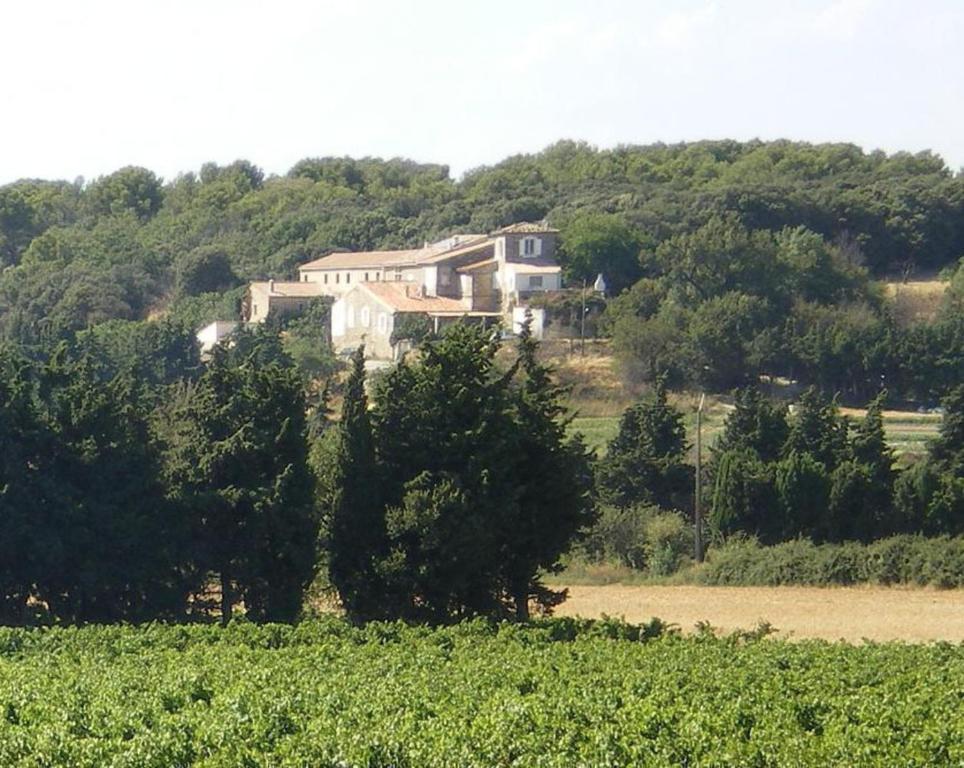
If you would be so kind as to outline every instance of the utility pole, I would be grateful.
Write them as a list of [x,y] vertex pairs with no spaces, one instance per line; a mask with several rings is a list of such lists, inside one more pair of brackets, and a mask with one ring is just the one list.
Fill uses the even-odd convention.
[[701,508],[702,480],[701,466],[702,462],[701,434],[702,424],[702,413],[706,394],[702,392],[696,414],[696,449],[695,472],[694,530],[695,538],[695,554],[697,563],[702,563],[704,559],[702,527],[702,512]]
[[585,277],[583,281],[581,300],[581,322],[580,324],[581,356],[585,357],[585,328],[586,306],[586,292],[587,282]]

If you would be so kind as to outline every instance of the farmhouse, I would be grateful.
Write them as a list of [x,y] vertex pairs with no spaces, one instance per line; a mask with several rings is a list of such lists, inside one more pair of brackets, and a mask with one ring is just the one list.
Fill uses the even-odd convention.
[[[331,322],[332,343],[336,351],[355,348],[364,341],[369,357],[394,360],[401,349],[398,330],[404,316],[420,316],[435,330],[464,317],[481,322],[503,321],[510,326],[517,325],[531,294],[561,289],[561,270],[555,259],[558,231],[542,223],[523,222],[487,234],[458,234],[418,249],[335,253],[300,266],[298,282],[269,281],[251,284],[245,309],[246,320],[262,323],[270,314],[297,312],[314,296],[335,297]],[[535,329],[542,328],[540,312],[536,312]]]

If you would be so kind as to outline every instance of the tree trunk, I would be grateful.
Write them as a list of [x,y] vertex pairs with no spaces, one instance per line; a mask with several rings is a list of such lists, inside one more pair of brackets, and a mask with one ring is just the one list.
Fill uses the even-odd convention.
[[222,569],[220,578],[221,584],[221,625],[225,626],[231,621],[232,617],[234,597],[230,575]]
[[520,622],[526,622],[530,619],[529,608],[529,603],[528,584],[525,587],[517,588],[514,595],[516,619]]

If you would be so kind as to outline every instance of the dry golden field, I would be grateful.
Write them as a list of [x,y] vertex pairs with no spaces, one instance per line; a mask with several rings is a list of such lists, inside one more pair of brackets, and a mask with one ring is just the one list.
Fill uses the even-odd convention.
[[595,618],[603,616],[622,617],[631,622],[644,622],[655,616],[677,625],[685,631],[692,631],[698,621],[706,621],[722,632],[753,629],[763,620],[777,629],[776,636],[793,639],[814,638],[858,642],[864,639],[877,641],[900,640],[914,642],[944,640],[954,642],[964,642],[964,590],[945,590],[876,587],[872,586],[820,588],[802,587],[744,587],[642,586],[613,584],[601,586],[569,586],[569,599],[557,609],[556,615]]

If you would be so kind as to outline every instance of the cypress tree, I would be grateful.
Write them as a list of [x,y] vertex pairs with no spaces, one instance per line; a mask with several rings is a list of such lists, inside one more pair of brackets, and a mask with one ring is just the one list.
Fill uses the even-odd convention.
[[505,530],[500,555],[507,591],[511,597],[517,619],[527,619],[529,598],[535,598],[545,609],[555,604],[564,596],[546,588],[537,576],[540,569],[551,571],[557,568],[558,560],[579,530],[589,525],[595,517],[591,496],[592,480],[590,456],[580,436],[567,437],[567,423],[563,399],[566,389],[553,382],[550,368],[538,360],[538,343],[531,334],[531,317],[528,313],[518,340],[518,367],[522,380],[513,398],[518,440],[513,446],[516,478],[520,491],[517,505],[504,505],[501,509]]
[[689,487],[689,473],[683,462],[687,446],[682,414],[668,404],[664,382],[660,379],[649,396],[626,410],[621,417],[619,431],[608,447],[606,455],[597,465],[597,488],[603,501],[621,507],[643,504],[655,504],[665,508],[684,508],[686,495]]
[[384,590],[377,573],[378,559],[384,554],[384,516],[380,504],[380,477],[376,467],[372,430],[365,387],[364,347],[359,347],[352,356],[350,376],[347,382],[338,432],[337,461],[334,485],[335,490],[328,527],[329,549],[329,578],[338,591],[345,610],[355,620],[378,618],[385,614]]

